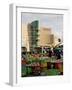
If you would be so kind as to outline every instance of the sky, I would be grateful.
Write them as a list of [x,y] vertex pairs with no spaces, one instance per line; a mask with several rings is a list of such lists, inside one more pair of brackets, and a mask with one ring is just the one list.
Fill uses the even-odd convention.
[[50,14],[46,13],[48,14],[41,13],[43,14],[37,13],[22,13],[22,18],[21,16],[22,20],[22,24],[27,25],[27,24],[33,22],[31,21],[38,20],[39,22],[39,27],[42,27],[51,28],[53,32],[55,32],[61,39],[63,35],[63,15],[61,14],[52,14],[48,13]]

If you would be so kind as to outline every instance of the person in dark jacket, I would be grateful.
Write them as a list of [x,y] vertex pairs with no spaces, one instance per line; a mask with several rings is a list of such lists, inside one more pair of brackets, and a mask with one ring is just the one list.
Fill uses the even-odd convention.
[[52,52],[50,48],[49,53],[49,57],[53,56],[52,55]]

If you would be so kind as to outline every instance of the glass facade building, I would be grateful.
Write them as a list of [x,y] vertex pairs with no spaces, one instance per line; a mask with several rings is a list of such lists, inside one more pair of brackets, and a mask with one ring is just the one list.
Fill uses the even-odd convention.
[[34,48],[38,46],[38,39],[39,33],[38,35],[39,29],[39,22],[40,21],[36,20],[32,22],[28,25],[29,38],[30,51],[33,51],[33,47]]

